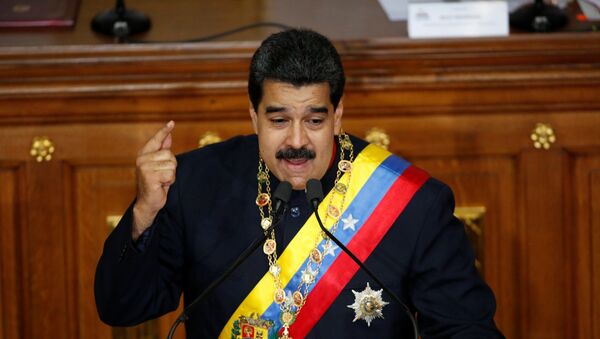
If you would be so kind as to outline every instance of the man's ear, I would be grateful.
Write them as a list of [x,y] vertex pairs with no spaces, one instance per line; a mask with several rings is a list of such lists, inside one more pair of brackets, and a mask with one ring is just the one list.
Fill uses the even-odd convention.
[[252,122],[253,128],[255,133],[258,134],[258,118],[257,113],[254,108],[251,102],[249,104],[249,111]]
[[343,96],[342,96],[335,110],[334,115],[334,134],[338,136],[341,132],[342,125],[343,107]]

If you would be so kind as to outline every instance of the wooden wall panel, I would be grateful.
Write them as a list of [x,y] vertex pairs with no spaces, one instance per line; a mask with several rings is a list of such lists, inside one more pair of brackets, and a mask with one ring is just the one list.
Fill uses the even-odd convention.
[[[522,337],[528,337],[544,339],[561,339],[569,336],[566,332],[568,320],[565,316],[567,279],[564,269],[567,265],[565,243],[564,206],[562,181],[564,173],[562,151],[538,152],[532,151],[522,153],[519,160],[521,164],[521,181],[522,192],[519,211],[523,226],[520,230],[521,277],[520,288],[522,295],[526,297],[527,302],[521,304],[524,321],[527,325],[527,333],[522,333]],[[549,291],[560,291],[554,293]]]
[[[65,170],[72,182],[72,205],[68,214],[73,215],[74,223],[72,228],[75,232],[74,241],[76,245],[76,266],[78,286],[77,301],[77,310],[78,338],[146,338],[144,334],[149,330],[159,337],[166,337],[169,329],[175,318],[182,310],[181,304],[177,310],[154,321],[152,325],[142,325],[136,330],[130,330],[112,329],[99,321],[94,303],[89,301],[94,300],[93,283],[95,268],[103,247],[104,241],[112,229],[107,223],[107,217],[120,216],[130,204],[135,196],[135,173],[134,160],[125,159],[121,161],[113,161],[113,165],[100,161],[96,163],[82,162],[74,162]],[[185,331],[182,325],[177,332],[175,338],[184,338]],[[179,139],[187,139],[183,135]]]
[[457,207],[485,207],[486,211],[483,218],[484,256],[483,276],[495,292],[498,307],[496,317],[496,321],[507,338],[517,338],[520,330],[520,313],[519,304],[513,301],[519,298],[519,289],[517,277],[519,269],[517,251],[518,247],[517,238],[517,207],[514,199],[517,190],[516,183],[516,171],[517,165],[515,157],[453,157],[423,158],[415,157],[408,160],[427,170],[433,176],[448,184],[454,191]]
[[95,268],[101,253],[104,241],[112,229],[107,224],[107,216],[120,216],[131,202],[135,194],[135,170],[134,166],[116,165],[112,166],[90,165],[74,165],[70,170],[73,187],[73,208],[71,212],[74,216],[75,223],[73,229],[75,233],[75,243],[77,247],[77,269],[79,285],[79,290],[77,294],[78,317],[77,321],[79,325],[78,338],[109,338],[113,335],[110,327],[101,323],[97,315],[94,299],[94,276]]
[[0,162],[0,269],[0,338],[21,338],[23,307],[21,277],[19,273],[20,261],[19,229],[22,224],[23,197],[22,186],[22,165],[15,164],[9,165]]
[[600,319],[600,160],[597,156],[595,166],[591,174],[590,183],[590,207],[591,221],[590,226],[593,231],[591,236],[592,259],[591,275],[590,279],[592,282],[592,295],[590,299],[592,305],[591,319],[593,319],[593,326],[592,338],[600,338],[600,322],[596,320]]
[[[126,331],[122,329],[114,329],[102,323],[98,317],[94,300],[93,284],[96,265],[102,251],[104,241],[112,230],[112,225],[108,224],[107,216],[121,216],[135,196],[135,173],[134,160],[126,159],[120,163],[116,162],[112,165],[105,162],[91,163],[72,162],[66,172],[72,182],[72,208],[69,212],[74,218],[73,230],[75,234],[76,254],[77,260],[76,264],[78,286],[77,297],[77,319],[78,329],[77,338],[146,338],[150,336],[166,337],[170,326],[181,309],[164,316],[148,325],[140,325],[137,330]],[[185,332],[182,326],[177,333],[176,339],[183,339]]]
[[69,288],[70,272],[67,266],[67,256],[69,244],[66,240],[69,231],[65,223],[63,192],[61,172],[61,164],[57,161],[46,163],[30,163],[27,167],[27,206],[28,220],[27,229],[23,238],[22,247],[25,294],[25,324],[35,324],[35,326],[25,326],[25,337],[32,338],[42,338],[47,337],[49,333],[61,333],[72,336],[73,316],[69,308],[69,302],[72,298]]
[[574,242],[578,245],[572,247],[574,254],[572,263],[574,267],[571,286],[574,300],[573,314],[577,320],[578,338],[600,338],[600,323],[596,320],[600,319],[600,279],[600,155],[596,154],[580,154],[573,159],[573,193],[576,217],[573,221],[574,231]]

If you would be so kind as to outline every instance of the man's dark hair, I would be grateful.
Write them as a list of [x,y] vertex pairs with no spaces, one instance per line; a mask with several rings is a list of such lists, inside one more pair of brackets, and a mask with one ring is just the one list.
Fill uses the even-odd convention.
[[248,86],[248,93],[254,109],[258,114],[258,107],[263,95],[263,80],[275,80],[298,86],[323,83],[328,82],[330,90],[330,101],[336,109],[344,90],[345,80],[343,68],[340,57],[332,43],[324,36],[313,31],[304,29],[290,29],[272,35],[264,40],[253,56],[250,67]]

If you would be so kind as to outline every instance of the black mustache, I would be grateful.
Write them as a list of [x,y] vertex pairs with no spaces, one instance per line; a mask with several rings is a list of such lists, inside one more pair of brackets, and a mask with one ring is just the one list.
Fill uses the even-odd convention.
[[316,157],[316,153],[312,150],[303,147],[299,149],[295,149],[290,147],[283,150],[276,151],[276,158],[279,159],[313,159]]

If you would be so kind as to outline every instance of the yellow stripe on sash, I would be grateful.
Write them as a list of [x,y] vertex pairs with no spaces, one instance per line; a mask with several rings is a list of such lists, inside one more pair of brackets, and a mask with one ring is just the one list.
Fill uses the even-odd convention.
[[[300,270],[302,265],[320,239],[321,230],[313,213],[291,241],[277,261],[281,267],[280,278],[282,286],[286,286],[295,273]],[[232,334],[233,322],[243,315],[248,317],[253,313],[262,315],[272,303],[275,291],[273,277],[267,271],[264,276],[242,302],[235,312],[234,312],[221,332],[219,339],[230,339]],[[351,179],[340,216],[349,205],[377,167],[391,154],[378,146],[368,145],[357,157],[353,163]],[[319,215],[325,216],[329,200],[333,193],[332,189],[319,206]],[[326,227],[330,229],[333,225],[335,220],[327,217]],[[340,182],[347,182],[348,173],[345,173]]]

